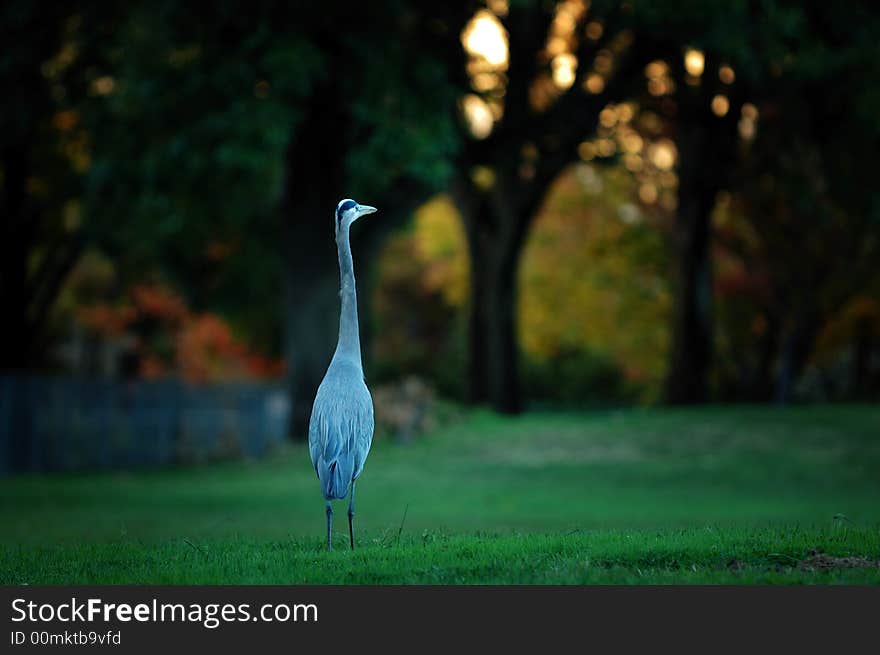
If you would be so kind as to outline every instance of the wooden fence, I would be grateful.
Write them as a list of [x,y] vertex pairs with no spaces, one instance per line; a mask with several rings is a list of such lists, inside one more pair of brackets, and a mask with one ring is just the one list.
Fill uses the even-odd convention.
[[193,386],[177,381],[147,382],[17,376],[0,376],[0,474],[28,471],[49,471],[130,468],[205,461],[224,458],[262,456],[285,439],[289,414],[288,399],[281,386],[253,383],[203,385]]

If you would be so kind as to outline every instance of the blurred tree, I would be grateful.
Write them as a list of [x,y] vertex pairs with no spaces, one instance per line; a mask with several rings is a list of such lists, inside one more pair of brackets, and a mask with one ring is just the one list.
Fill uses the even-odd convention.
[[282,287],[282,221],[279,210],[285,191],[284,153],[304,114],[302,107],[323,71],[324,55],[298,23],[297,7],[276,3],[219,2],[207,17],[198,7],[169,2],[129,4],[127,18],[110,46],[111,58],[102,74],[113,81],[113,90],[92,107],[96,156],[86,195],[95,242],[121,263],[122,286],[130,285],[156,269],[184,293],[195,311],[222,310],[261,352],[276,354],[281,350]]
[[579,143],[594,132],[599,114],[606,104],[627,98],[641,84],[640,73],[653,49],[651,36],[633,41],[630,5],[607,2],[586,3],[576,0],[557,2],[488,2],[488,9],[478,11],[461,31],[463,48],[450,53],[446,61],[459,62],[453,75],[461,90],[463,149],[457,159],[450,192],[464,220],[470,253],[471,283],[469,334],[469,393],[471,402],[487,401],[498,411],[516,412],[522,407],[517,370],[516,299],[516,273],[526,234],[553,181],[569,163],[577,160]]
[[467,245],[460,218],[454,206],[446,195],[440,195],[426,203],[415,212],[412,223],[389,238],[381,251],[378,264],[373,316],[375,335],[372,346],[374,364],[372,378],[381,380],[395,379],[414,374],[428,378],[444,396],[462,401],[466,400],[466,390],[462,384],[466,371],[463,331],[468,284]]
[[0,38],[4,44],[0,59],[0,79],[5,97],[0,105],[0,185],[0,300],[4,309],[4,319],[0,323],[0,369],[21,369],[46,364],[53,305],[66,279],[84,249],[81,200],[83,179],[91,164],[91,137],[84,125],[82,111],[91,96],[102,92],[102,81],[94,76],[94,67],[102,61],[103,52],[95,45],[107,37],[118,20],[117,10],[111,6],[98,10],[94,3],[76,2],[49,5],[13,1],[4,3],[0,12]]
[[[712,217],[718,194],[728,187],[740,154],[739,124],[742,105],[746,102],[767,56],[780,38],[780,26],[790,17],[777,15],[772,7],[762,9],[753,3],[738,2],[723,5],[685,0],[661,7],[655,3],[636,3],[635,13],[639,21],[636,38],[643,32],[652,33],[658,46],[654,51],[655,59],[644,68],[647,84],[638,98],[642,135],[656,142],[646,153],[653,165],[675,178],[675,197],[668,205],[676,217],[672,241],[677,253],[672,277],[675,290],[671,346],[664,398],[671,403],[706,402],[710,393],[709,379],[714,347],[712,233]],[[651,204],[659,198],[654,181],[642,187],[642,198]]]
[[[472,289],[469,320],[470,398],[510,412],[521,406],[517,376],[516,273],[526,235],[552,183],[568,164],[598,147],[600,159],[629,161],[606,134],[587,144],[615,103],[638,96],[643,115],[654,115],[679,167],[655,165],[675,183],[660,191],[643,182],[638,193],[646,203],[677,188],[677,307],[667,395],[677,403],[704,400],[713,345],[711,219],[720,191],[729,190],[763,244],[756,277],[772,290],[762,316],[772,335],[762,345],[761,377],[773,374],[777,397],[785,398],[827,316],[854,301],[855,280],[870,276],[878,207],[868,164],[877,144],[877,12],[864,2],[847,5],[736,2],[723,6],[687,0],[674,3],[539,1],[438,3],[385,0],[368,5],[219,1],[210,12],[168,1],[132,3],[111,10],[99,3],[73,2],[60,7],[8,1],[2,9],[5,48],[0,61],[8,96],[3,105],[0,292],[9,317],[0,330],[0,366],[22,368],[41,359],[53,301],[86,244],[96,244],[120,262],[125,284],[161,267],[197,312],[216,306],[253,339],[287,353],[294,396],[294,432],[303,437],[311,399],[333,347],[337,314],[332,209],[341,197],[352,196],[380,207],[382,214],[363,223],[355,240],[361,285],[371,282],[368,265],[387,231],[431,192],[447,187],[464,220],[469,249]],[[841,255],[825,273],[822,245],[838,243]],[[791,215],[806,217],[811,229],[791,229]],[[756,251],[730,246],[743,261]],[[662,161],[659,141],[645,155]],[[794,290],[803,278],[816,293]],[[656,63],[666,67],[660,76],[648,73]]]
[[[633,199],[639,186],[622,166],[599,166],[583,163],[570,166],[553,184],[525,243],[518,273],[517,331],[520,337],[523,394],[527,400],[579,406],[599,402],[654,401],[659,396],[667,360],[670,298],[667,276],[670,252],[666,239],[666,216],[639,209]],[[414,372],[427,377],[443,395],[465,400],[467,390],[461,383],[466,370],[464,354],[469,280],[467,245],[460,215],[445,194],[425,204],[416,213],[412,225],[393,236],[382,250],[373,316],[376,323],[374,377],[395,378]]]
[[[850,339],[855,348],[854,369],[865,371],[870,353],[863,336],[870,333],[870,311],[853,311],[852,307],[870,308],[876,291],[878,248],[880,244],[880,197],[873,182],[873,159],[880,144],[880,127],[877,120],[880,72],[877,61],[880,50],[873,35],[880,24],[880,16],[863,5],[842,7],[811,5],[799,15],[797,36],[787,57],[768,72],[766,86],[760,89],[760,104],[749,111],[759,120],[756,137],[739,170],[720,243],[738,258],[740,275],[748,275],[753,283],[734,287],[739,298],[751,297],[751,307],[741,309],[752,326],[757,344],[742,347],[737,366],[726,368],[727,387],[740,397],[787,401],[814,350],[816,336],[848,313],[868,320],[850,322]],[[731,335],[742,344],[746,337]]]
[[[471,360],[471,399],[488,400],[498,409],[515,412],[519,404],[512,305],[516,290],[514,273],[526,231],[550,184],[565,164],[575,159],[578,144],[592,132],[607,103],[637,93],[645,110],[657,116],[677,156],[676,242],[676,305],[666,396],[671,403],[701,402],[708,398],[714,336],[712,310],[711,218],[718,194],[731,184],[743,142],[754,136],[754,102],[777,91],[780,75],[797,81],[802,66],[813,67],[814,79],[828,81],[840,63],[876,67],[863,55],[877,51],[866,27],[875,19],[864,2],[851,7],[782,2],[717,4],[684,0],[660,5],[651,2],[593,3],[566,0],[554,3],[490,2],[462,29],[463,55],[459,76],[465,145],[457,162],[452,191],[467,226],[472,269]],[[797,362],[814,329],[795,329],[785,361]],[[794,84],[792,101],[812,96],[816,91]],[[854,83],[846,91],[854,95],[873,86]],[[644,186],[645,196],[657,196],[656,187]],[[648,85],[637,85],[643,68]],[[846,34],[859,36],[847,43]]]
[[323,6],[309,4],[220,2],[207,17],[197,8],[169,2],[134,5],[118,35],[108,76],[115,84],[93,116],[102,124],[87,197],[106,250],[123,253],[133,271],[158,261],[196,307],[218,306],[263,340],[272,340],[271,326],[281,323],[269,308],[283,308],[285,330],[276,337],[287,358],[293,393],[294,434],[304,437],[312,398],[335,345],[338,276],[333,235],[333,210],[341,197],[351,196],[378,206],[383,214],[359,226],[354,255],[364,268],[360,284],[368,280],[370,256],[381,236],[431,190],[444,185],[455,134],[446,108],[451,102],[443,68],[432,61],[430,42],[445,35],[442,22],[424,9],[434,5],[390,0],[368,6],[345,3]]
[[555,182],[535,222],[524,252],[519,274],[520,293],[518,319],[524,360],[528,365],[523,386],[529,397],[571,404],[595,402],[626,402],[638,395],[642,401],[656,401],[659,397],[669,351],[670,287],[667,274],[672,253],[666,241],[665,219],[638,208],[632,198],[637,185],[623,166],[600,166],[585,163],[572,166]]
[[303,121],[290,141],[284,155],[285,179],[281,210],[285,220],[286,354],[292,371],[294,432],[304,435],[314,394],[335,346],[338,313],[336,252],[333,237],[333,211],[340,198],[351,197],[378,207],[381,213],[359,224],[352,244],[359,272],[361,314],[369,313],[369,265],[378,255],[378,246],[384,236],[431,193],[443,187],[450,171],[449,159],[457,141],[448,109],[454,98],[443,67],[434,58],[440,43],[449,38],[450,18],[461,7],[440,3],[387,2],[335,8],[321,7],[307,31],[324,55],[322,73],[304,107]]
[[863,123],[855,119],[876,110],[877,43],[871,35],[879,17],[865,2],[846,6],[823,3],[736,3],[723,7],[682,2],[676,11],[664,11],[651,18],[649,2],[641,14],[649,24],[660,20],[681,50],[667,53],[659,63],[668,64],[669,79],[655,79],[656,89],[647,86],[653,109],[665,120],[679,156],[677,206],[678,288],[667,394],[670,402],[699,402],[708,398],[713,347],[712,216],[721,193],[736,188],[753,201],[738,197],[739,204],[761,246],[758,258],[753,248],[747,258],[747,270],[735,286],[757,291],[766,311],[759,325],[760,342],[732,356],[740,368],[754,355],[758,358],[747,378],[753,386],[747,397],[765,397],[772,386],[778,399],[787,398],[809,355],[823,316],[841,301],[866,272],[835,275],[830,243],[851,262],[866,262],[865,227],[874,220],[872,184],[864,179],[865,148],[876,149],[877,115]]

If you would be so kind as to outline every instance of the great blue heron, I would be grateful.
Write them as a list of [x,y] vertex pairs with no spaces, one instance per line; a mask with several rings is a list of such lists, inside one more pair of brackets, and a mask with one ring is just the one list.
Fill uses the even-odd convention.
[[309,445],[311,460],[318,476],[326,503],[328,549],[332,549],[332,514],[331,499],[345,499],[350,487],[348,516],[351,549],[354,549],[353,517],[355,481],[361,473],[370,448],[374,430],[374,413],[372,399],[364,380],[359,336],[356,289],[349,235],[351,225],[361,216],[376,212],[376,208],[359,204],[350,199],[344,199],[337,205],[335,217],[335,230],[341,281],[341,309],[337,347],[324,378],[318,389],[311,413],[309,429]]

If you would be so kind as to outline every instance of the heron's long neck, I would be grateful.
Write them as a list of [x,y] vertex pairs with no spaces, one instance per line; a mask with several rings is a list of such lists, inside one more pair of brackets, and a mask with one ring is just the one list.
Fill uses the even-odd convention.
[[335,356],[345,356],[354,360],[357,364],[361,366],[361,354],[357,308],[357,301],[353,262],[349,239],[349,228],[341,225],[337,238],[337,245],[340,271],[341,287],[341,307],[338,342]]

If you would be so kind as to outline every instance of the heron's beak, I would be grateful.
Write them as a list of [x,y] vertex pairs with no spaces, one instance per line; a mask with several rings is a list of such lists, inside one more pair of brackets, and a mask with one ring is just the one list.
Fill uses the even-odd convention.
[[364,215],[371,214],[377,212],[377,210],[375,207],[363,205],[357,205],[358,213],[359,217]]

